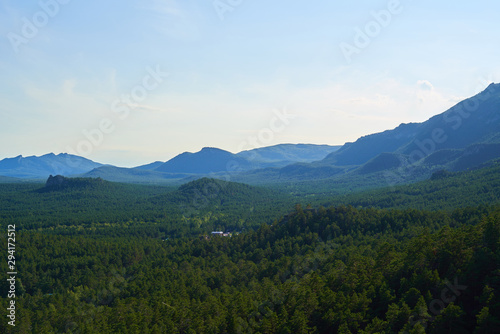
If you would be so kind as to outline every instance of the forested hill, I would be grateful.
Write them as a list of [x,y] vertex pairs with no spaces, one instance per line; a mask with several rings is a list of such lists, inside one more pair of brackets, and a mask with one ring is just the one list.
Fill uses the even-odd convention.
[[186,202],[196,198],[198,196],[204,196],[206,201],[217,200],[218,203],[224,203],[225,201],[236,200],[245,200],[249,201],[254,200],[259,197],[267,197],[271,196],[273,192],[261,187],[255,187],[243,184],[208,178],[203,178],[185,184],[179,187],[176,194],[183,197]]
[[216,229],[227,230],[241,230],[249,228],[257,228],[263,222],[269,223],[283,215],[293,204],[292,198],[276,191],[225,181],[205,178],[190,182],[177,189],[173,187],[134,185],[109,182],[100,179],[84,178],[68,178],[57,176],[48,179],[45,187],[38,184],[0,184],[0,218],[6,223],[19,223],[22,229],[54,228],[62,230],[83,228],[92,226],[96,227],[132,225],[159,236],[172,234],[179,235],[187,233],[196,234]]
[[113,184],[100,178],[69,178],[59,175],[54,176],[50,175],[45,184],[45,187],[39,190],[39,192],[69,190],[89,188],[98,191],[105,191],[108,189],[113,187]]
[[407,185],[402,185],[338,196],[335,196],[333,201],[316,201],[325,205],[350,204],[354,206],[386,208],[410,208],[430,210],[450,210],[462,207],[484,205],[495,205],[500,204],[500,160],[489,162],[484,168],[459,172],[450,172],[443,170],[436,172],[427,180]]
[[154,197],[149,200],[155,207],[176,205],[176,215],[185,223],[199,227],[200,231],[209,229],[227,231],[240,231],[250,228],[257,228],[263,222],[269,223],[285,214],[294,203],[294,197],[279,192],[261,187],[250,186],[245,184],[207,178],[202,178],[182,185],[176,191]]

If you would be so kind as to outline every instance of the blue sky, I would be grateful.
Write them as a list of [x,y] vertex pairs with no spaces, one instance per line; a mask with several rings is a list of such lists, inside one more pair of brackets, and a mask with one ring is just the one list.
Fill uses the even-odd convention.
[[491,82],[500,82],[500,3],[496,1],[430,1],[424,0],[340,1],[186,0],[122,0],[96,1],[56,0],[26,1],[0,0],[0,158],[67,152],[81,155],[100,162],[124,166],[133,166],[158,160],[165,161],[184,151],[195,152],[206,146],[218,147],[232,152],[281,143],[344,144],[361,136],[395,127],[404,122],[420,122],[483,90]]

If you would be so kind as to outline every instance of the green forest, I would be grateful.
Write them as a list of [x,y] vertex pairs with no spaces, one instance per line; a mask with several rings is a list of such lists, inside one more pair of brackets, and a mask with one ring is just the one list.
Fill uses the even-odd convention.
[[[314,185],[255,186],[205,178],[174,187],[121,184],[95,179],[68,179],[60,185],[51,187],[33,183],[0,183],[1,246],[5,257],[0,266],[2,273],[8,273],[8,225],[15,225],[16,307],[16,327],[8,324],[10,281],[0,280],[0,303],[5,315],[0,323],[0,333],[500,333],[500,165],[492,164],[482,169],[454,173],[437,171],[430,179],[411,184],[353,192],[327,184],[314,194]],[[227,236],[213,235],[213,231],[225,232]],[[322,190],[332,186],[331,193]]]

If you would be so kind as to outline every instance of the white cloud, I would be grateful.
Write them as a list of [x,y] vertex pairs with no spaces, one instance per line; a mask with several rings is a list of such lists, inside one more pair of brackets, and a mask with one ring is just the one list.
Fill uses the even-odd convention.
[[434,86],[427,80],[418,80],[417,83],[417,87],[421,90],[428,91],[432,91],[434,90]]

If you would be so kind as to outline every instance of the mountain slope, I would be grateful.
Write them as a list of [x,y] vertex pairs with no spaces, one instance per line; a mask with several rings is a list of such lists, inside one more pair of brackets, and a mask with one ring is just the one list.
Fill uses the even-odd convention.
[[337,151],[328,155],[321,163],[340,166],[357,165],[362,165],[380,154],[393,152],[407,155],[413,163],[439,150],[446,149],[461,149],[476,143],[486,143],[499,142],[500,126],[500,84],[491,84],[486,90],[474,96],[459,103],[444,113],[437,115],[422,123],[402,124],[395,129],[363,137],[352,143],[348,143]]
[[382,153],[369,161],[360,167],[356,172],[363,174],[375,173],[376,172],[398,168],[406,162],[405,157],[401,155],[393,153]]
[[452,171],[462,171],[476,167],[491,160],[500,158],[500,143],[492,143],[488,144],[474,144],[462,149],[450,149],[440,150],[430,155],[423,160],[423,165],[429,168],[440,168]]
[[419,126],[417,123],[410,123],[408,124],[403,124],[392,130],[387,130],[383,132],[362,137],[353,143],[347,143],[337,151],[330,154],[322,160],[322,163],[339,166],[360,165],[365,163],[382,153],[388,153],[397,151],[402,146],[411,142],[417,133]]
[[455,106],[444,113],[433,117],[427,121],[421,124],[420,128],[413,141],[399,150],[400,153],[406,154],[413,158],[417,158],[418,152],[428,155],[429,153],[439,149],[451,149],[464,148],[475,143],[489,143],[500,142],[497,137],[500,133],[500,84],[491,84],[486,90],[475,96],[459,103]]
[[148,164],[135,167],[132,169],[149,170],[154,170],[159,167],[163,164],[165,163],[161,161],[155,161],[157,162],[150,163]]
[[478,169],[459,172],[452,172],[436,171],[429,179],[415,183],[366,191],[339,196],[332,204],[336,205],[343,204],[349,204],[355,206],[386,208],[407,208],[433,210],[451,209],[481,205],[500,205],[500,160],[494,160]]
[[177,156],[156,168],[155,171],[161,172],[174,173],[207,174],[221,172],[230,172],[242,170],[247,170],[251,169],[251,163],[247,160],[229,152],[220,149],[206,147],[196,153],[185,152]]
[[280,144],[272,146],[243,151],[237,154],[238,156],[247,159],[253,163],[257,162],[269,166],[285,166],[292,163],[303,162],[311,162],[324,159],[327,155],[339,149],[341,147],[339,146],[305,144]]
[[56,155],[52,153],[38,157],[36,156],[24,157],[20,155],[14,158],[7,158],[0,161],[0,175],[5,176],[21,178],[30,178],[34,179],[45,178],[52,174],[54,175],[58,174],[66,176],[85,173],[93,169],[104,165],[82,157],[68,154],[60,154]]

